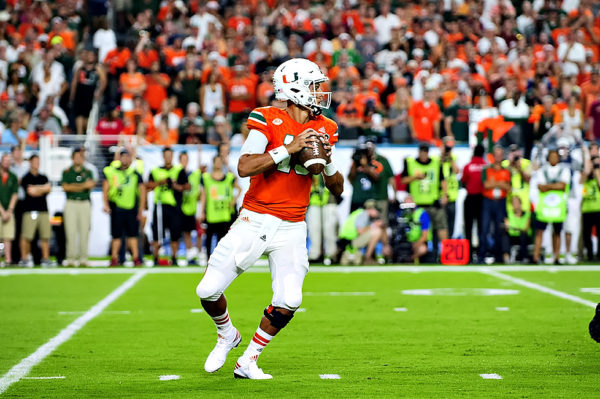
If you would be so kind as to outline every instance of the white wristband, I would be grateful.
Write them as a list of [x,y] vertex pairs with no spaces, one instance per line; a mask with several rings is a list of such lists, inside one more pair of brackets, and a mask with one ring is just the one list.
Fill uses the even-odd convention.
[[289,157],[289,153],[288,152],[284,145],[281,146],[276,148],[269,151],[269,155],[273,158],[274,162],[276,165],[283,161],[284,160]]
[[331,162],[324,167],[324,171],[325,175],[329,177],[332,176],[337,173],[337,169],[334,163],[332,162]]

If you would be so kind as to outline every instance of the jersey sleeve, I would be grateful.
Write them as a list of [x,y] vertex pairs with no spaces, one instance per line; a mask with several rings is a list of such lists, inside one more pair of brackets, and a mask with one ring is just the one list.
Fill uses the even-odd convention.
[[249,114],[247,122],[247,126],[249,130],[256,130],[264,134],[268,141],[271,141],[271,135],[269,127],[266,119],[263,110],[259,109],[255,109]]
[[333,120],[327,119],[327,127],[326,131],[328,136],[329,136],[329,142],[332,146],[336,144],[339,138],[339,134],[338,127],[337,123]]

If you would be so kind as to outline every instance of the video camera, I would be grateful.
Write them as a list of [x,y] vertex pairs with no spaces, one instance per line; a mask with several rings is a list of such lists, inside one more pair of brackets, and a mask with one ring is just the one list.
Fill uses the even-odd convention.
[[392,230],[391,239],[391,244],[393,252],[393,261],[397,263],[410,263],[412,260],[412,255],[413,251],[412,244],[408,239],[408,235],[411,229],[413,213],[416,208],[416,204],[412,203],[410,204],[400,203],[390,209],[389,224]]
[[367,157],[367,160],[370,161],[370,157],[368,148],[363,144],[362,144],[355,148],[353,155],[352,153],[352,159],[356,164],[360,164],[363,157]]

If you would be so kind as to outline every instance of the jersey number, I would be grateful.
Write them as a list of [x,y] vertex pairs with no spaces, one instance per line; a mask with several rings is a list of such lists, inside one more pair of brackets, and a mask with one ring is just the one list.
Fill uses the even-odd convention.
[[[289,174],[291,168],[290,164],[291,156],[280,162],[277,166],[277,170],[284,173]],[[301,175],[306,175],[309,173],[303,166],[299,165],[295,165],[294,169],[296,174]],[[283,144],[285,145],[290,144],[294,139],[294,135],[288,134],[284,137]]]

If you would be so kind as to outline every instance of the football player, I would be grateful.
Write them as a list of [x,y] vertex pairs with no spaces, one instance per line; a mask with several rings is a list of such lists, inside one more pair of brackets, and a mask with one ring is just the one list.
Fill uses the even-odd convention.
[[302,285],[309,266],[306,246],[307,228],[304,221],[310,194],[312,177],[306,169],[293,162],[293,155],[318,140],[322,141],[326,156],[326,165],[322,174],[327,188],[336,196],[342,195],[343,178],[331,160],[331,146],[338,140],[337,123],[321,115],[321,111],[330,106],[331,92],[322,91],[321,87],[328,79],[313,62],[303,59],[291,59],[280,65],[275,72],[273,78],[276,99],[288,102],[285,108],[267,107],[258,108],[250,113],[247,124],[250,132],[242,148],[237,170],[241,177],[251,176],[250,187],[244,198],[242,211],[226,236],[221,239],[209,260],[207,269],[196,291],[206,312],[212,317],[217,329],[217,344],[204,363],[206,372],[214,372],[222,367],[230,350],[238,346],[241,341],[241,335],[231,322],[224,292],[233,280],[254,264],[261,255],[268,254],[273,293],[271,303],[266,308],[258,328],[244,353],[237,361],[234,371],[234,378],[271,379],[271,375],[264,373],[257,365],[257,359],[264,348],[279,331],[289,323],[302,300]]

